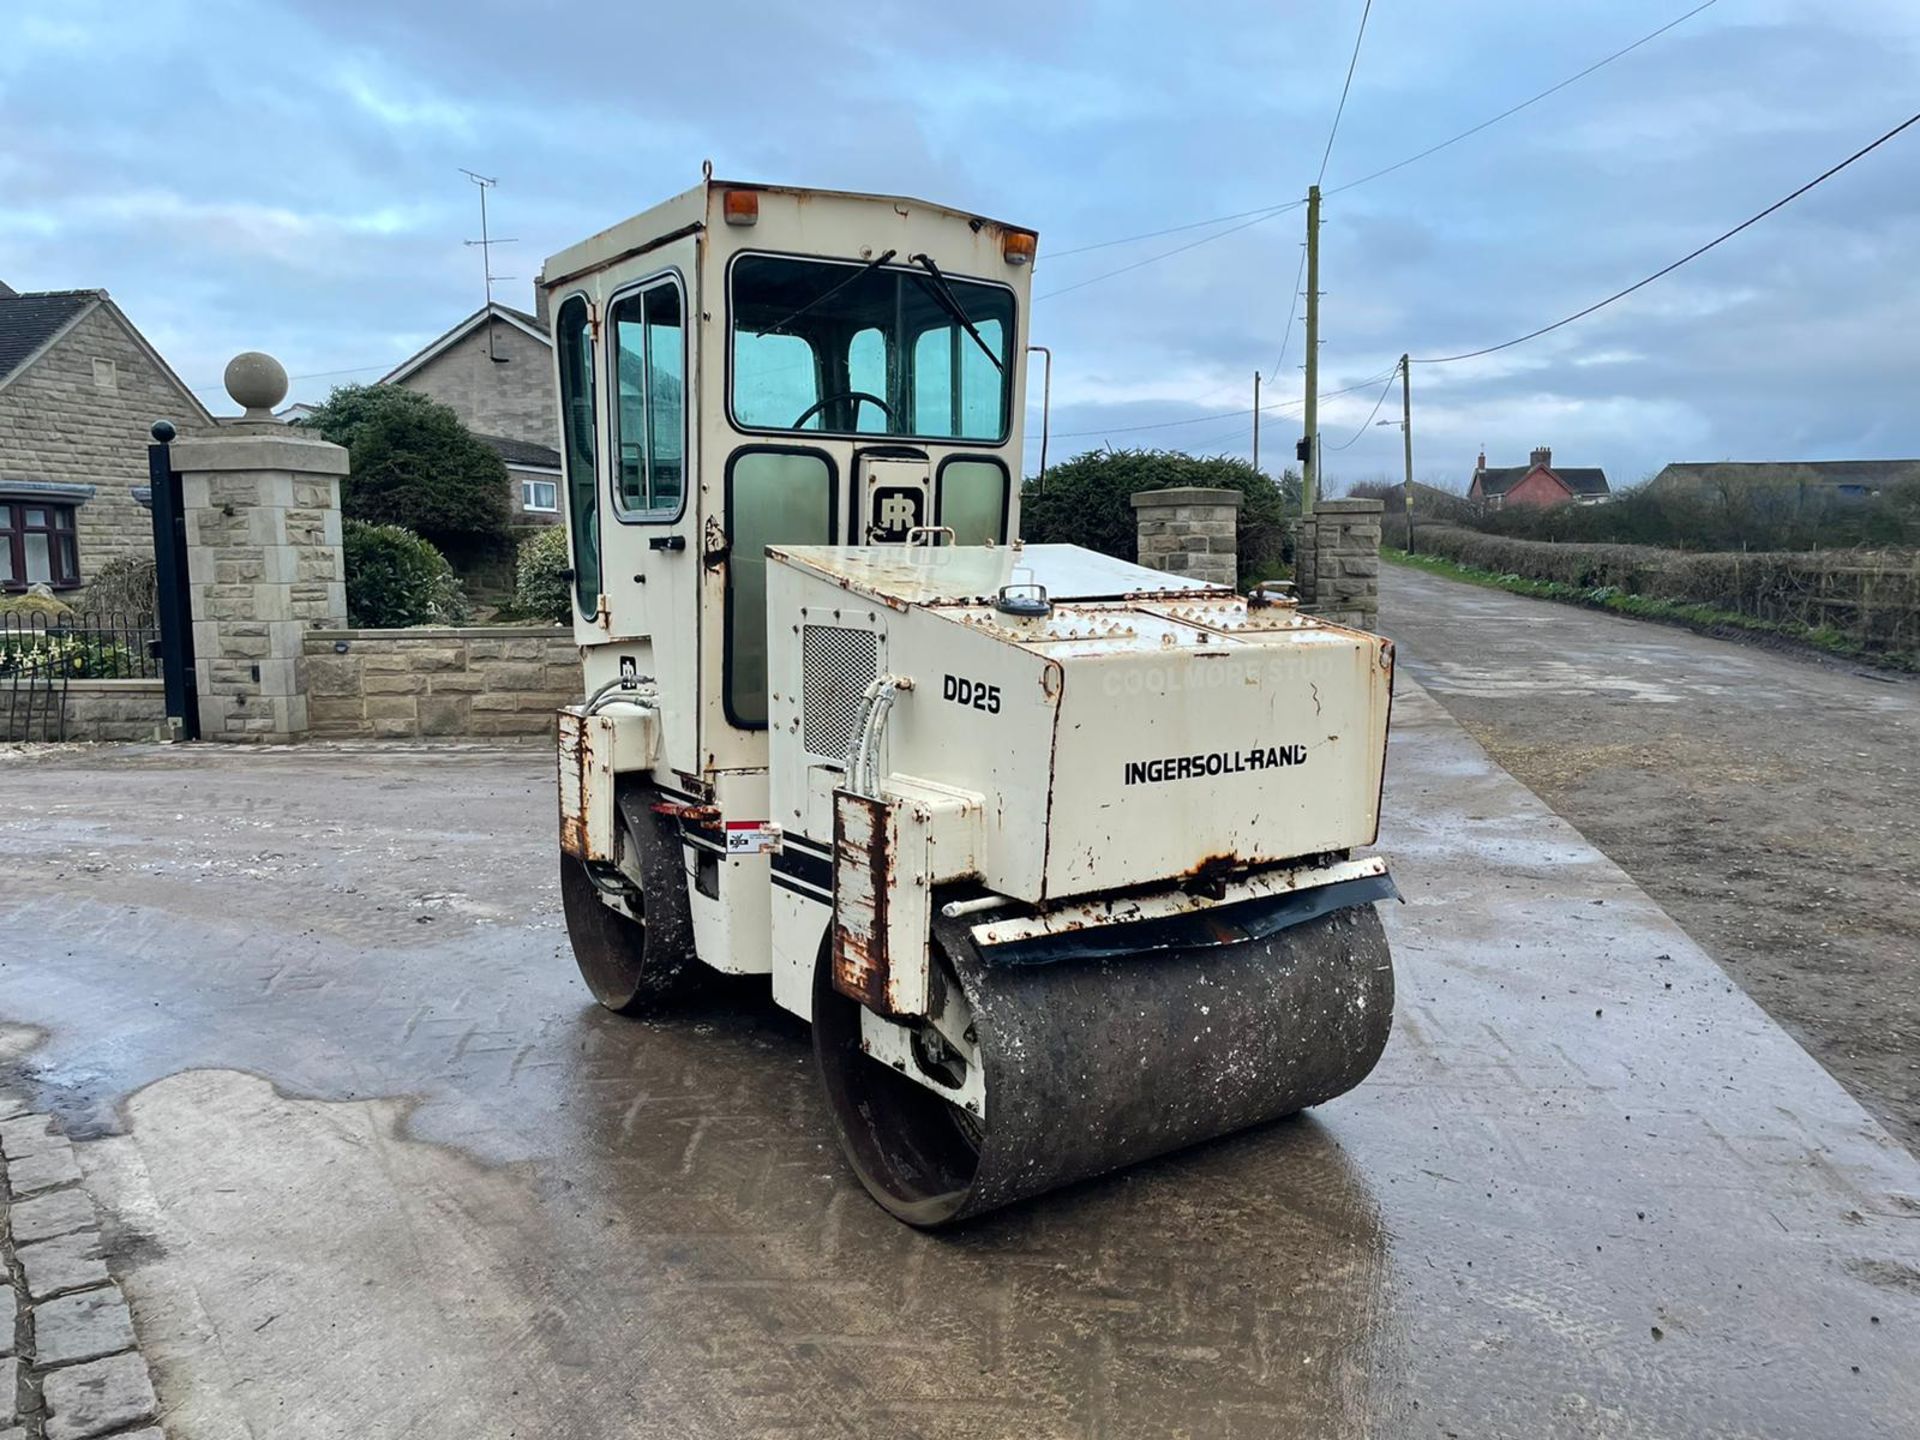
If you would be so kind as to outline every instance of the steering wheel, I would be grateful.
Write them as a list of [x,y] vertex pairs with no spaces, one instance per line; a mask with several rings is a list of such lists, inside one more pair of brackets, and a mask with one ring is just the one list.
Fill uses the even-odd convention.
[[885,400],[869,392],[851,390],[824,396],[806,409],[788,428],[799,429],[811,418],[830,404],[847,399],[872,403],[883,411],[889,423],[897,427],[897,417]]

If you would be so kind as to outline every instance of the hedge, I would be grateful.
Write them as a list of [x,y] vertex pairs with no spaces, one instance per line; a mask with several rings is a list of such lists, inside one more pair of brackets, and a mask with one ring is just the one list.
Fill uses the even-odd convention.
[[1898,656],[1920,652],[1920,553],[1907,551],[1733,552],[1689,553],[1642,545],[1555,543],[1517,539],[1437,524],[1418,527],[1417,549],[1491,572],[1594,591],[1633,595],[1711,607],[1774,623],[1833,631],[1869,650]]

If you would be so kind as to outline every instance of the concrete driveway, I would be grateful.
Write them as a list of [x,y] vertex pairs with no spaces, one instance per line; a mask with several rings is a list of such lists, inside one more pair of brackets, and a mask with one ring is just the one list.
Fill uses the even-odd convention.
[[933,1238],[903,1228],[872,1206],[842,1165],[815,1092],[804,1031],[744,995],[649,1024],[600,1013],[575,978],[559,923],[548,755],[498,748],[52,751],[0,759],[0,1013],[20,1083],[64,1118],[108,1219],[111,1246],[175,1440],[227,1437],[1188,1436],[1911,1435],[1920,1402],[1920,1168],[1619,870],[1497,767],[1416,685],[1401,686],[1383,847],[1409,900],[1387,914],[1401,980],[1395,1038],[1371,1082],[1322,1111],[1068,1191]]
[[1639,620],[1521,597],[1388,565],[1383,576],[1382,628],[1398,642],[1398,660],[1510,771],[1619,864],[1916,1154],[1920,1154],[1920,780],[1920,682],[1908,677],[1725,641]]

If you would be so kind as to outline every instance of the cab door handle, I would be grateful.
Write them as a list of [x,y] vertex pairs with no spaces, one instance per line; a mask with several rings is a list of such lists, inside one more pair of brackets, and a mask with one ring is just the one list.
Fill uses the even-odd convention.
[[684,535],[675,534],[652,536],[649,541],[649,548],[656,551],[670,551],[675,552],[684,551],[686,547],[686,539]]

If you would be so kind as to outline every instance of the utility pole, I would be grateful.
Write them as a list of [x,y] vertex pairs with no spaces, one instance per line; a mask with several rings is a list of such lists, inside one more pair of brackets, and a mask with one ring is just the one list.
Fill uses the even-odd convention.
[[1305,362],[1303,486],[1303,515],[1311,516],[1314,509],[1320,479],[1320,456],[1317,420],[1317,386],[1319,335],[1318,237],[1320,213],[1320,190],[1317,184],[1309,189],[1307,201],[1305,328]]
[[1400,360],[1403,398],[1404,498],[1407,529],[1407,549],[1410,554],[1414,549],[1414,503],[1413,454],[1411,433],[1410,380],[1410,357],[1404,352]]
[[1255,471],[1260,472],[1260,418],[1261,396],[1261,374],[1257,370],[1254,374],[1253,397],[1252,453],[1252,463]]

